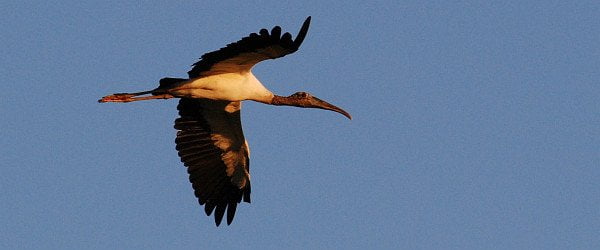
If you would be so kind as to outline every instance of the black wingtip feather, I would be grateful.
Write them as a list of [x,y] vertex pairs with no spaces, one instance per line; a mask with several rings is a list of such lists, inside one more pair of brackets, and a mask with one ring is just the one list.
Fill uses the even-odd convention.
[[222,204],[218,204],[215,211],[214,217],[216,225],[217,226],[219,226],[221,222],[224,215],[225,211],[227,207],[227,203],[220,203]]
[[280,40],[282,30],[280,26],[275,26],[271,31],[271,40],[272,42],[276,42]]
[[269,38],[269,34],[268,30],[263,28],[263,29],[260,30],[259,33],[263,38]]
[[216,204],[209,202],[207,202],[205,206],[205,212],[207,216],[210,216],[212,213],[216,205]]
[[243,194],[243,201],[249,203],[251,203],[251,197],[250,199],[251,189],[251,184],[252,183],[248,182],[246,189]]
[[302,43],[306,36],[310,25],[311,17],[312,16],[308,16],[304,22],[295,40],[294,41],[294,46],[298,49]]
[[237,202],[233,201],[235,202],[230,202],[228,207],[227,210],[227,225],[230,225],[232,222],[234,218],[237,206]]
[[288,48],[293,47],[294,45],[292,38],[292,35],[290,33],[286,32],[281,37],[282,44],[286,46]]

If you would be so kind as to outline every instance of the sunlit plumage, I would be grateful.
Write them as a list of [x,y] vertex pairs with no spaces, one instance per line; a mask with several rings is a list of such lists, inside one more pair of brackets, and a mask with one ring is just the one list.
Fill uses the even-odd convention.
[[99,102],[126,102],[155,99],[180,98],[178,108],[180,117],[175,120],[175,129],[177,129],[176,148],[181,159],[188,170],[189,178],[200,204],[204,206],[206,214],[210,216],[213,212],[216,225],[220,225],[223,217],[227,211],[227,224],[231,224],[238,204],[242,201],[250,202],[249,148],[243,134],[240,118],[241,101],[250,100],[272,105],[282,105],[331,110],[352,118],[346,111],[304,92],[298,92],[287,97],[275,95],[262,85],[258,79],[251,72],[252,67],[263,60],[279,58],[297,51],[307,34],[311,18],[307,17],[295,39],[287,32],[282,35],[280,26],[274,27],[270,33],[264,29],[216,51],[204,54],[188,73],[189,78],[162,78],[158,87],[152,90],[134,93],[120,93],[103,97]]

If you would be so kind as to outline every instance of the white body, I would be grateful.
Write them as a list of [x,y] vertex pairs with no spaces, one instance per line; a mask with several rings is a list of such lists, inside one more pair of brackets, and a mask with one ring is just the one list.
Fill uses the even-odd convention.
[[265,103],[269,103],[273,97],[273,93],[266,89],[254,75],[249,71],[241,73],[226,73],[213,75],[192,79],[181,83],[179,86],[169,90],[169,93],[177,97],[202,98],[216,100],[239,101],[248,100],[252,100]]

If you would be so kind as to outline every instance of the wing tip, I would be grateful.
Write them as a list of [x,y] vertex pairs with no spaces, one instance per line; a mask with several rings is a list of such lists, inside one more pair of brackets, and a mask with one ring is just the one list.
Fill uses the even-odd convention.
[[215,210],[214,218],[217,228],[221,223],[227,207],[227,204],[218,204]]
[[298,47],[299,48],[306,36],[310,25],[311,20],[311,16],[308,16],[303,23],[301,28],[295,40],[294,41],[294,45],[297,51]]
[[227,225],[230,225],[232,222],[234,218],[237,206],[237,202],[233,201],[235,202],[231,202],[228,204],[227,213]]

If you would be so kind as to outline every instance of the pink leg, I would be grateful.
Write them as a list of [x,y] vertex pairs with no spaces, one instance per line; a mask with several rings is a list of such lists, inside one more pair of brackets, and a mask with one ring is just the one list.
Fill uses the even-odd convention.
[[137,96],[151,93],[151,91],[144,91],[146,92],[130,93],[119,93],[103,97],[103,98],[97,101],[101,103],[110,102],[129,102],[146,100],[157,99],[167,99],[172,98],[175,96],[169,94],[155,95],[140,97],[134,97]]

